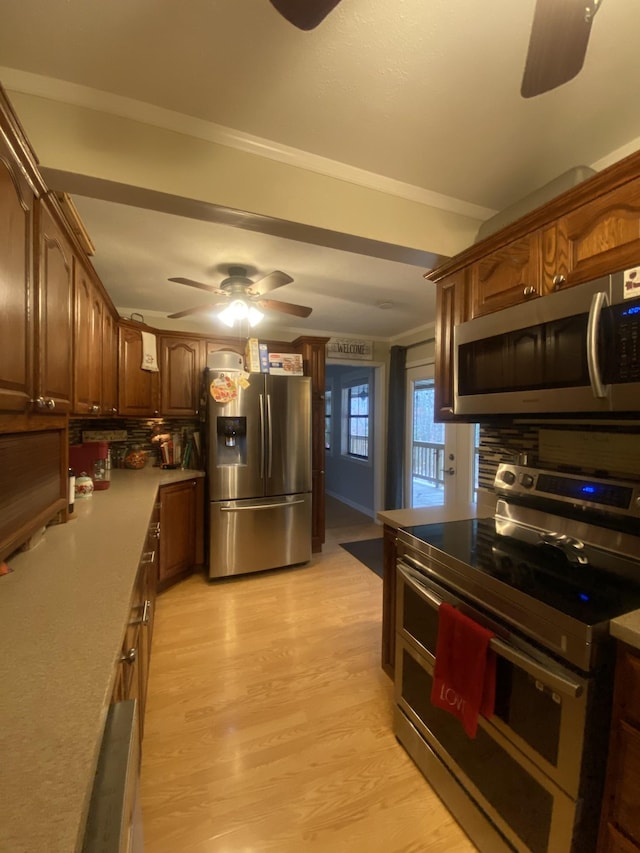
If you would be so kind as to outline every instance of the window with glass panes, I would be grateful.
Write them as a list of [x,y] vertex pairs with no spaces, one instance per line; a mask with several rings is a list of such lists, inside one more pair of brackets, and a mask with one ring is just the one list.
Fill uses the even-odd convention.
[[332,411],[332,391],[330,387],[325,390],[325,450],[331,450]]
[[346,396],[347,444],[347,451],[348,455],[367,460],[369,453],[369,383],[362,383],[348,388]]

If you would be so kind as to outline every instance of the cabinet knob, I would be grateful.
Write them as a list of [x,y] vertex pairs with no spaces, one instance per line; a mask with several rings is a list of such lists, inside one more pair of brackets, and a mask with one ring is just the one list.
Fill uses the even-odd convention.
[[553,277],[552,282],[555,290],[560,289],[566,282],[566,278],[563,274],[558,274]]
[[159,410],[154,410],[154,416],[159,416]]
[[526,298],[530,298],[536,295],[537,291],[535,287],[530,285],[526,285],[523,290],[523,296]]
[[123,663],[133,664],[136,660],[137,656],[137,648],[131,648],[121,656],[120,661]]
[[38,398],[32,399],[29,401],[32,406],[37,409],[44,409],[46,406],[46,401],[44,397],[40,396]]
[[95,414],[99,413],[100,409],[99,405],[97,404],[93,404],[91,407],[91,413]]

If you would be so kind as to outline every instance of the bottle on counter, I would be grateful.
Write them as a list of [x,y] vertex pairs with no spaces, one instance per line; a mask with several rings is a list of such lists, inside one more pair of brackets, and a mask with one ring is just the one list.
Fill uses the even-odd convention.
[[68,468],[68,510],[69,514],[72,514],[74,510],[75,492],[75,483],[76,477],[75,472],[72,468]]

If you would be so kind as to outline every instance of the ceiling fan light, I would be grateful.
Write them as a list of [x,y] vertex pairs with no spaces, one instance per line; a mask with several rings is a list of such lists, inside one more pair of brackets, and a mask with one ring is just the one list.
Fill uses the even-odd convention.
[[243,301],[238,299],[231,302],[219,315],[220,318],[227,326],[232,327],[237,320],[245,319],[249,314],[249,306]]
[[248,320],[251,327],[257,325],[263,318],[265,314],[258,309],[253,305],[249,307],[248,314]]

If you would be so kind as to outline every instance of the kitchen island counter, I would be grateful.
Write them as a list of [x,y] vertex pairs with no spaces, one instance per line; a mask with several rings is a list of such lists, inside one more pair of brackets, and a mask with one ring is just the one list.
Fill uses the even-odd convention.
[[610,633],[617,639],[636,649],[640,650],[640,609],[629,613],[611,620],[610,625]]
[[70,853],[81,849],[92,783],[129,611],[131,596],[159,486],[203,476],[203,472],[146,468],[139,471],[113,470],[110,489],[95,492],[91,498],[76,500],[74,517],[66,524],[48,526],[40,542],[31,550],[19,553],[6,560],[12,572],[0,577],[0,621],[4,650],[0,667],[0,752],[4,781],[0,849],[17,853]]
[[445,507],[408,508],[395,510],[385,510],[377,512],[377,519],[387,526],[395,529],[404,528],[427,524],[461,520],[468,518],[493,516],[495,508],[496,498],[494,492],[480,491],[477,503],[463,503]]

